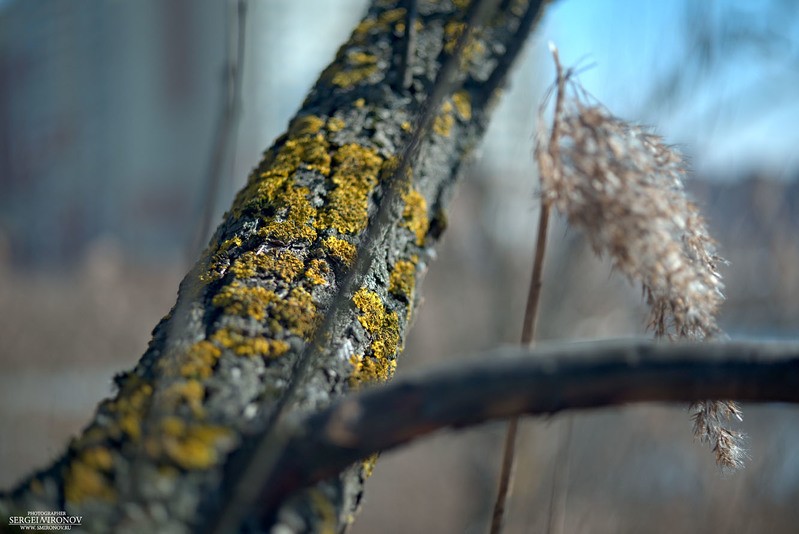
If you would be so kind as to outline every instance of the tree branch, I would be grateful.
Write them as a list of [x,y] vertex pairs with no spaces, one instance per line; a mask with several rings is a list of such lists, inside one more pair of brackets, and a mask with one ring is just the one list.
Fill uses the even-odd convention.
[[269,484],[270,492],[262,497],[265,513],[273,509],[289,492],[335,474],[348,465],[371,454],[396,447],[443,428],[473,426],[490,420],[525,414],[532,415],[553,414],[564,410],[598,408],[640,402],[686,402],[711,399],[733,399],[742,401],[799,403],[799,343],[662,343],[633,340],[625,341],[553,345],[532,350],[514,347],[499,349],[480,355],[479,359],[413,375],[341,400],[322,412],[310,416],[299,426],[299,435],[292,440]]
[[[156,326],[149,347],[134,369],[116,377],[116,396],[101,402],[89,425],[50,466],[25,478],[10,492],[0,493],[0,518],[34,509],[53,509],[87,517],[91,531],[166,531],[196,529],[224,503],[225,484],[237,482],[233,459],[245,457],[279,413],[292,421],[363,385],[391,378],[417,301],[418,285],[434,252],[462,163],[483,136],[495,98],[489,98],[506,74],[530,25],[521,19],[539,11],[540,0],[517,1],[491,11],[479,33],[467,29],[471,11],[464,2],[418,1],[416,43],[405,65],[395,59],[401,24],[408,19],[404,1],[376,0],[314,86],[296,115],[248,178],[197,264],[182,282],[174,309]],[[271,524],[256,524],[256,528],[286,531],[339,531],[346,526],[359,505],[366,469],[358,465],[285,503]],[[414,150],[414,121],[433,122]],[[359,264],[367,265],[352,291],[344,291],[349,272],[359,272]],[[435,84],[439,72],[451,70],[458,84]],[[395,195],[388,179],[396,169],[404,182]],[[316,330],[321,329],[323,350],[308,347]],[[282,439],[277,431],[266,439],[280,446]],[[392,217],[382,217],[381,205],[392,207]],[[462,61],[446,66],[461,48]],[[318,357],[300,358],[307,351],[318,352]],[[330,316],[331,328],[318,328]],[[410,88],[399,80],[410,75]]]

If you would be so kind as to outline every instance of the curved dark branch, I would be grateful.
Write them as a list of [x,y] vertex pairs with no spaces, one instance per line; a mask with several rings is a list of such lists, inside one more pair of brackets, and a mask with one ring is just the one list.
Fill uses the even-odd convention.
[[354,462],[376,452],[393,448],[442,428],[473,426],[490,420],[523,414],[540,415],[571,409],[599,408],[637,402],[682,402],[709,399],[734,399],[743,401],[799,403],[799,344],[754,343],[672,344],[641,341],[623,341],[556,345],[530,351],[520,348],[503,348],[482,355],[477,360],[406,377],[383,387],[372,389],[347,398],[306,419],[299,436],[291,441],[261,500],[266,515],[289,493],[311,483],[335,474]]

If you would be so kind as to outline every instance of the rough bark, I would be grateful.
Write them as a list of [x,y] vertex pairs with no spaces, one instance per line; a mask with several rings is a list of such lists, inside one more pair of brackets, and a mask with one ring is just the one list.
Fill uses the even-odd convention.
[[[326,407],[333,399],[363,384],[387,380],[393,373],[417,298],[417,288],[446,220],[445,214],[462,162],[479,140],[487,124],[492,101],[540,8],[538,0],[501,2],[466,47],[459,69],[460,87],[447,96],[401,190],[402,205],[395,222],[380,233],[381,239],[367,244],[374,259],[351,298],[321,360],[300,384],[294,365],[336,295],[386,191],[386,182],[411,135],[443,62],[451,54],[461,32],[468,1],[419,2],[414,48],[408,64],[412,77],[409,88],[403,88],[402,38],[407,15],[402,3],[376,0],[310,93],[285,132],[266,153],[213,236],[207,251],[181,284],[176,305],[156,327],[148,349],[134,369],[116,377],[117,394],[100,404],[91,423],[52,465],[26,478],[13,490],[0,496],[0,516],[25,515],[27,510],[60,510],[83,516],[86,532],[182,532],[202,527],[224,487],[227,461],[234,452],[244,450],[262,433],[290,384],[294,390],[289,416],[298,418]],[[281,532],[339,531],[352,521],[371,462],[356,465],[294,497],[263,523],[255,512],[249,526],[259,531],[282,526]]]

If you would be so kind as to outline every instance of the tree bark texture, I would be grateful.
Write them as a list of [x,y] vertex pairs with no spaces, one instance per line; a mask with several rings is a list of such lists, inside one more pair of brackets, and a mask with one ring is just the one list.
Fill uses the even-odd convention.
[[[135,368],[116,377],[116,396],[101,403],[89,425],[52,465],[24,479],[15,489],[0,495],[0,519],[32,510],[61,510],[83,517],[86,532],[183,532],[200,528],[224,487],[227,460],[261,434],[289,384],[296,380],[294,364],[336,295],[386,191],[384,185],[414,128],[437,74],[461,34],[469,2],[463,0],[418,2],[413,48],[404,71],[405,2],[376,0],[317,82],[285,132],[266,153],[216,231],[206,252],[181,283],[175,307],[155,328],[149,347]],[[446,221],[446,210],[462,163],[479,141],[487,124],[491,105],[540,8],[540,1],[513,0],[500,2],[466,46],[460,62],[458,87],[443,102],[401,192],[402,206],[380,240],[371,244],[374,261],[350,299],[336,335],[326,341],[324,358],[299,385],[288,414],[297,420],[328,405],[333,399],[363,385],[386,381],[393,374],[418,297],[418,286]],[[290,499],[266,522],[250,521],[253,530],[337,532],[351,522],[373,462],[364,461]]]

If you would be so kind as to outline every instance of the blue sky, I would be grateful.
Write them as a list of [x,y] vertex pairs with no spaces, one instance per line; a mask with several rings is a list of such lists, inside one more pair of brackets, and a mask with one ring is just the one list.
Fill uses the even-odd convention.
[[[652,124],[671,141],[685,145],[698,169],[724,174],[743,167],[764,166],[779,174],[799,167],[797,124],[799,120],[799,46],[799,3],[787,1],[708,1],[674,0],[667,2],[623,0],[606,1],[562,0],[551,5],[542,37],[557,43],[564,65],[595,64],[579,77],[587,90],[620,116]],[[686,22],[698,24],[713,31],[716,48],[704,77],[693,69],[702,50],[687,45]],[[667,105],[652,96],[674,72],[681,76],[686,88],[682,97]],[[741,37],[736,43],[720,44],[724,35]],[[691,13],[700,4],[702,9]]]
[[[795,177],[799,168],[799,138],[795,125],[799,120],[799,100],[794,89],[799,84],[799,3],[792,0],[560,0],[550,3],[543,26],[536,30],[522,68],[497,114],[497,120],[519,123],[494,129],[502,138],[485,140],[486,157],[518,137],[521,146],[511,150],[525,159],[543,86],[540,76],[554,77],[554,69],[545,45],[550,39],[558,45],[564,66],[594,65],[579,76],[586,89],[620,117],[654,126],[671,143],[680,145],[698,172],[719,177],[740,176],[757,167],[779,177]],[[251,4],[253,14],[258,11],[285,31],[271,47],[285,45],[277,56],[292,54],[291,69],[262,68],[252,64],[244,71],[258,79],[251,94],[257,99],[265,84],[280,84],[289,97],[269,115],[267,102],[252,102],[261,123],[275,126],[258,143],[268,143],[283,127],[320,71],[330,59],[330,51],[346,37],[368,3],[364,0],[276,0]],[[712,53],[704,71],[699,68],[702,51],[690,42],[689,25],[711,30]],[[656,95],[675,75],[683,91],[668,103]],[[256,55],[266,44],[264,34],[250,32]],[[749,35],[736,44],[721,44],[724,35]],[[528,91],[533,90],[525,99],[515,92]]]

